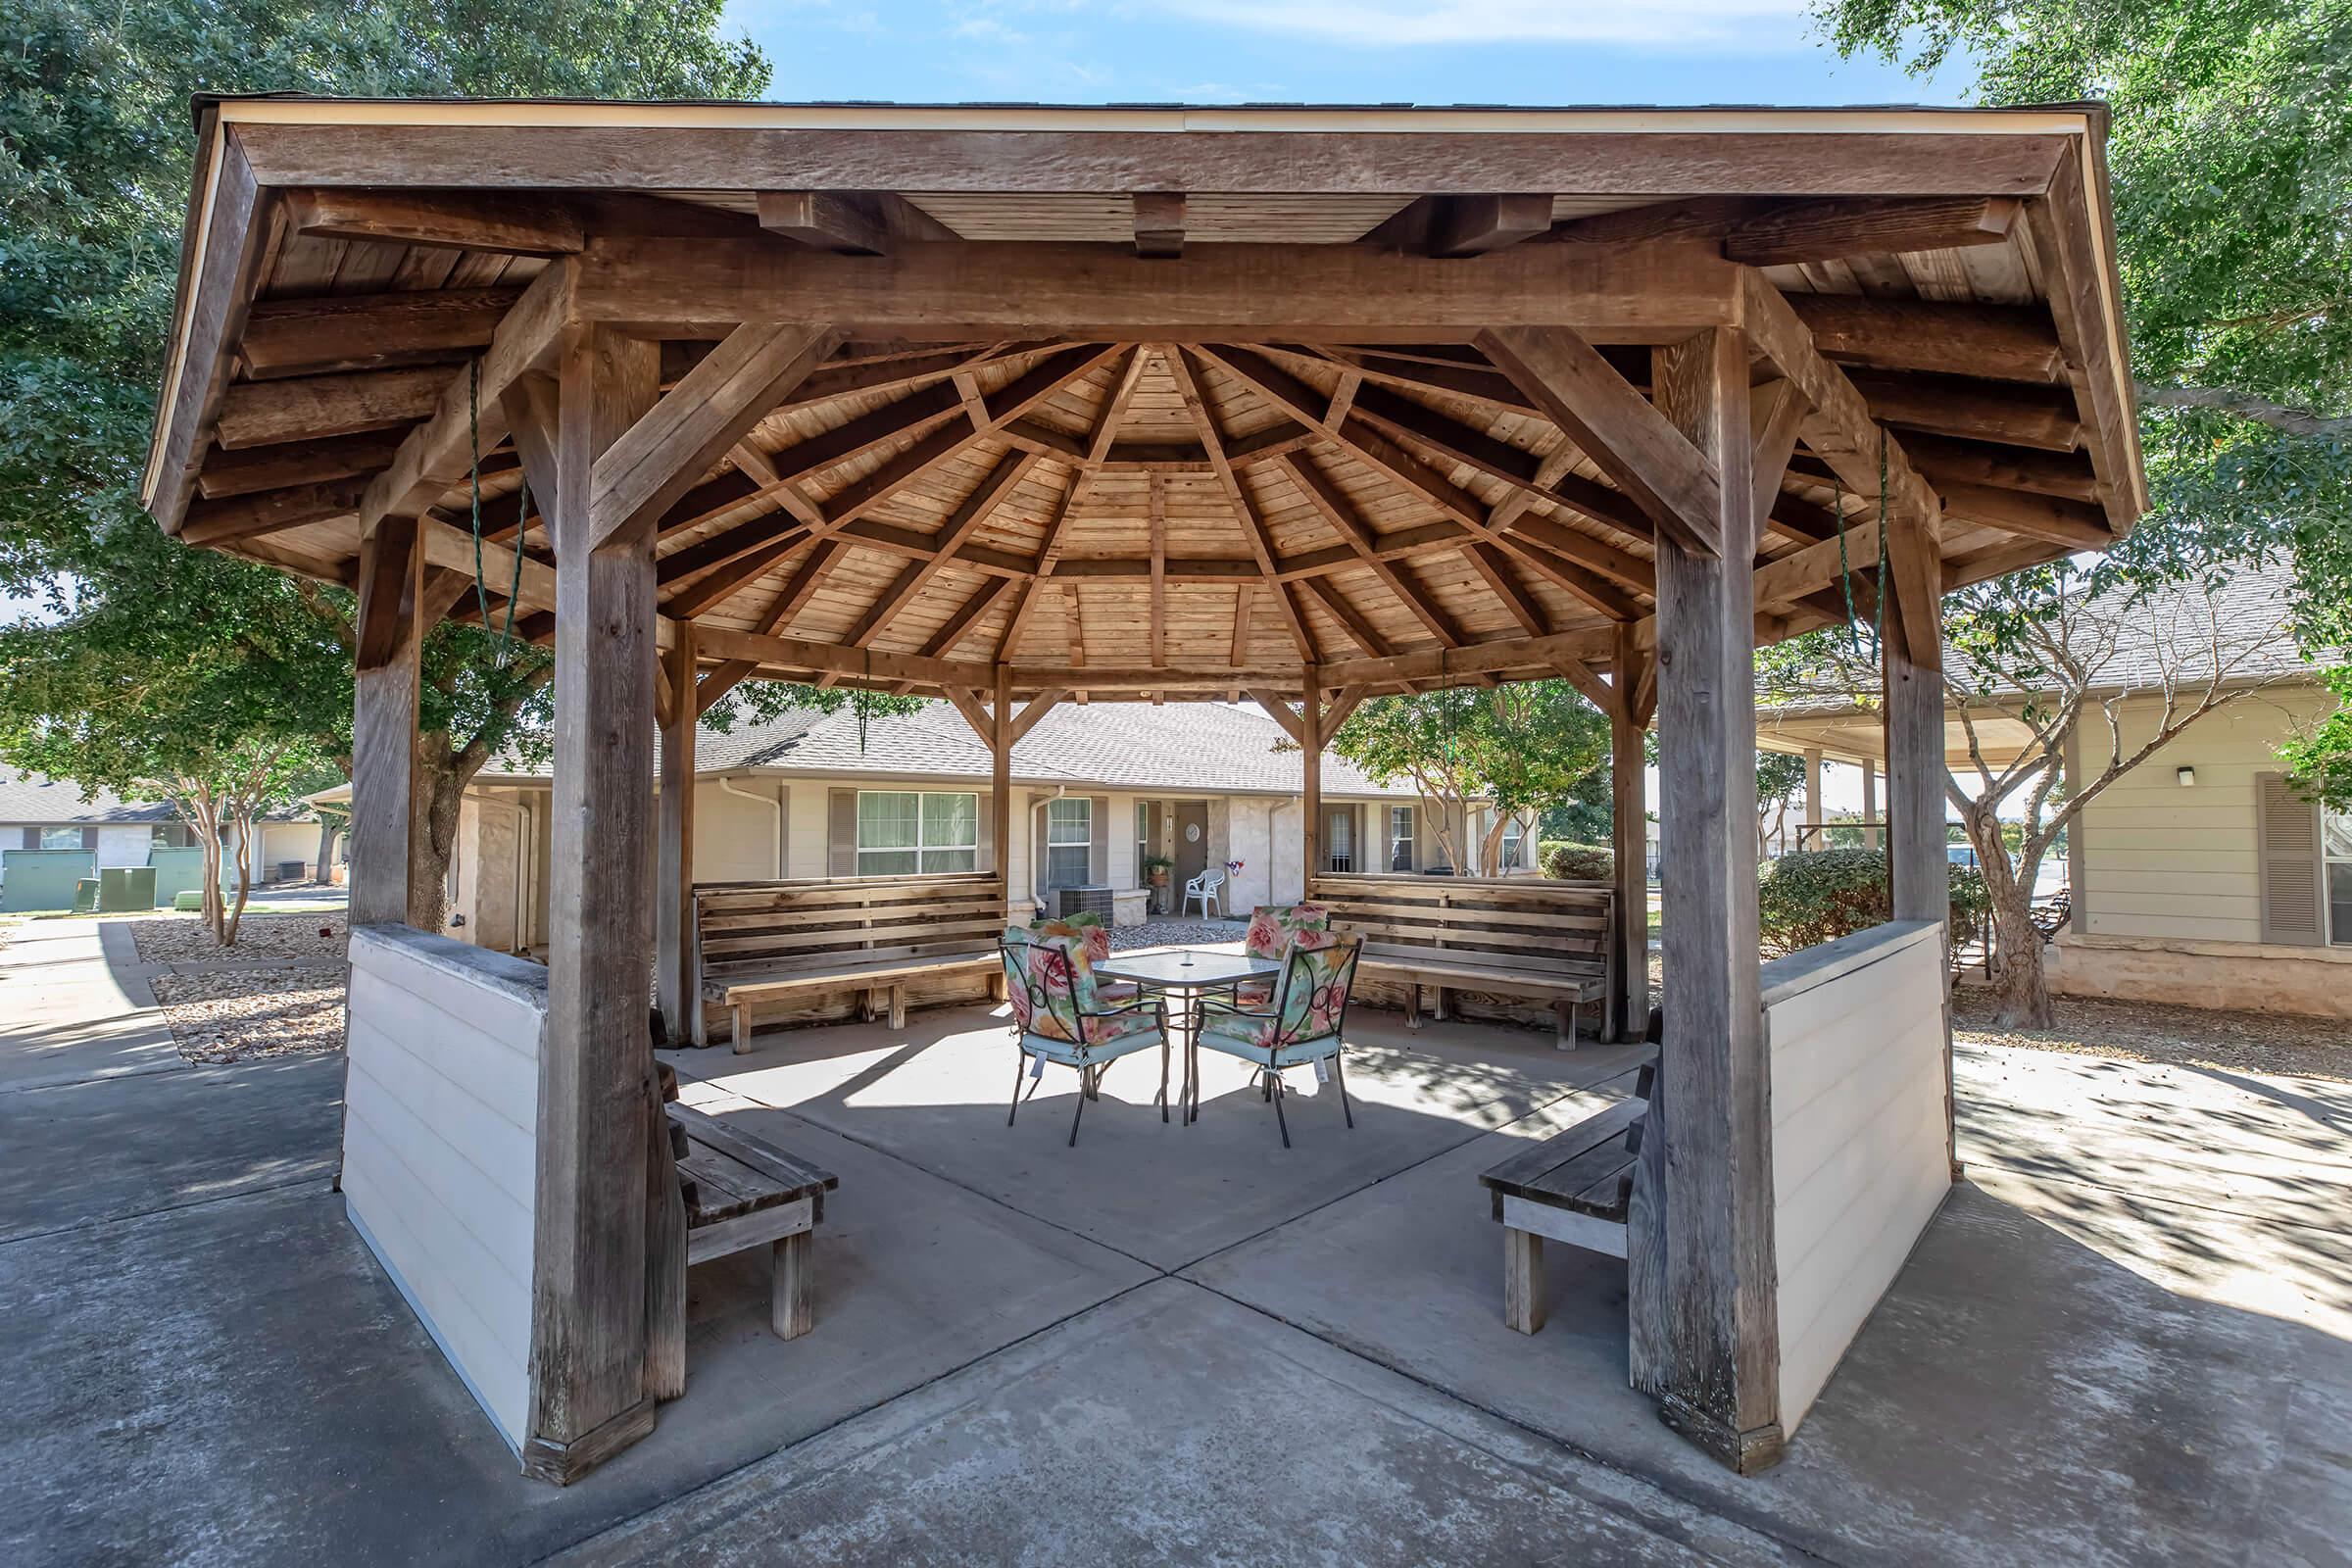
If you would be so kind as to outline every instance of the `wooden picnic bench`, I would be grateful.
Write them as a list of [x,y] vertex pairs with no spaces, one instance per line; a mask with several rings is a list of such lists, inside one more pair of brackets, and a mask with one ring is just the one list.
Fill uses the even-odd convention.
[[1580,1011],[1587,1002],[1600,1002],[1604,1021],[1617,984],[1609,936],[1614,910],[1614,892],[1604,885],[1527,878],[1473,879],[1421,876],[1328,875],[1315,879],[1312,900],[1331,908],[1334,927],[1364,938],[1358,976],[1406,986],[1406,1025],[1420,1027],[1423,989],[1435,991],[1434,1016],[1446,1018],[1450,990],[1533,997],[1549,1004],[1557,1016],[1557,1046],[1573,1050]]
[[1634,1072],[1630,1093],[1597,1114],[1510,1156],[1480,1176],[1492,1196],[1494,1218],[1504,1227],[1504,1317],[1509,1328],[1531,1335],[1543,1328],[1545,1312],[1543,1291],[1542,1245],[1546,1238],[1609,1255],[1626,1256],[1628,1221],[1645,1120],[1655,1084],[1655,1061],[1645,1061]]
[[697,1045],[709,1044],[709,1010],[718,1008],[729,1020],[733,1051],[748,1052],[755,1014],[811,991],[863,991],[869,1020],[887,1008],[892,1027],[904,1027],[910,990],[926,981],[1002,972],[996,941],[1005,922],[1004,881],[984,874],[698,884],[694,891],[694,948],[698,989]]

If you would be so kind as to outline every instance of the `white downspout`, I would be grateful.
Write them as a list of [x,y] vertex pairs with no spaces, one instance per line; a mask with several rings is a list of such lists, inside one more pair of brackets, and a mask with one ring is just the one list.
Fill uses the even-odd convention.
[[771,814],[771,845],[777,879],[782,880],[786,878],[785,852],[783,833],[783,807],[779,798],[752,793],[739,787],[732,776],[722,775],[717,781],[722,792],[764,806]]

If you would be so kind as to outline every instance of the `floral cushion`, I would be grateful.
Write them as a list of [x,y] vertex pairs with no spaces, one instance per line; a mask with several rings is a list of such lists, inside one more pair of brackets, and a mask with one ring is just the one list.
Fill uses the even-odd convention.
[[1335,1040],[1350,988],[1360,939],[1321,930],[1301,929],[1294,935],[1279,993],[1280,1008],[1278,1016],[1249,1015],[1209,1005],[1199,1037],[1201,1046],[1277,1063],[1327,1054],[1317,1044]]
[[1242,982],[1235,990],[1235,1001],[1243,1007],[1263,1008],[1271,1003],[1275,986],[1271,980],[1252,980]]
[[1134,1010],[1085,1018],[1084,1022],[1087,1044],[1094,1047],[1102,1047],[1140,1035],[1157,1038],[1159,1026],[1156,1012],[1151,1009],[1139,1008]]
[[[1007,992],[1017,1028],[1025,1035],[1048,1041],[1102,1046],[1142,1031],[1157,1031],[1157,1013],[1148,1010],[1102,1017],[1095,1016],[1122,1000],[1095,981],[1086,937],[1075,927],[1067,934],[1049,934],[1033,927],[1011,926],[1004,931],[1001,945],[1007,976]],[[1132,996],[1133,986],[1119,988]]]
[[1287,906],[1256,906],[1245,937],[1245,950],[1250,956],[1265,959],[1282,959],[1289,949],[1291,937],[1301,930],[1329,931],[1330,912],[1327,906],[1310,902]]
[[1056,919],[1039,923],[1032,928],[1040,935],[1074,938],[1083,941],[1090,964],[1106,961],[1110,956],[1108,928],[1098,921],[1090,919]]

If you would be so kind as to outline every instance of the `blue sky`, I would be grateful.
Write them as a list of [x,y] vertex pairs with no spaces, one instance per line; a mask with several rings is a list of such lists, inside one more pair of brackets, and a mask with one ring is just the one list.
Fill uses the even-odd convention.
[[1616,104],[1959,102],[1969,83],[1964,67],[1924,82],[1879,61],[1843,61],[1820,41],[1802,0],[1657,0],[1631,6],[1585,6],[1570,0],[1461,0],[1424,6],[1394,0],[730,0],[725,27],[758,40],[775,67],[767,97],[782,100],[1134,102],[1343,102]]

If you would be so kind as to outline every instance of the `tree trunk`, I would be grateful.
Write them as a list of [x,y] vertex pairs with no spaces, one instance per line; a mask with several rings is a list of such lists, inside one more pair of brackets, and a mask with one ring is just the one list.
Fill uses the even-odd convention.
[[233,947],[249,896],[252,872],[253,817],[249,810],[238,814],[236,822],[240,834],[236,858],[237,878],[237,893],[233,907],[223,915],[220,940],[222,947]]
[[320,820],[315,879],[320,885],[331,883],[331,863],[337,830],[334,818],[322,813]]
[[2054,1022],[2043,964],[2040,934],[2032,924],[2033,888],[2039,861],[2022,867],[2011,860],[1998,819],[1991,808],[1971,808],[1964,813],[1964,826],[1975,849],[1992,907],[1993,928],[1990,960],[1996,1004],[1996,1028],[2047,1029]]
[[419,929],[440,934],[447,926],[448,878],[466,789],[479,767],[461,767],[452,756],[445,737],[425,735],[417,753],[414,797],[416,814],[411,823],[416,848],[411,859],[410,923]]

